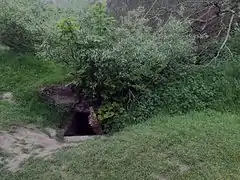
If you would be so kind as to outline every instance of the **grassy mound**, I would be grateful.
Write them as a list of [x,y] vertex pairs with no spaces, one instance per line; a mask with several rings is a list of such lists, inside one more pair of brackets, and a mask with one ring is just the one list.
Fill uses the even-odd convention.
[[1,173],[3,179],[46,179],[50,180],[59,179],[92,179],[171,179],[239,179],[240,169],[239,170],[240,160],[240,138],[239,133],[240,123],[240,119],[238,115],[209,111],[198,113],[190,113],[186,115],[173,117],[167,116],[159,116],[144,123],[126,129],[122,132],[112,136],[86,142],[73,149],[63,150],[55,155],[53,159],[44,161],[40,159],[27,162],[22,170],[14,174],[6,171]]

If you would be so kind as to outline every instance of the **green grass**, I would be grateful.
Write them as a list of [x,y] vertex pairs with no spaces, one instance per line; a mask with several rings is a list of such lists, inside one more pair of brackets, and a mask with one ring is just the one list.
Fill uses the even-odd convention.
[[52,107],[50,107],[40,100],[39,93],[40,88],[44,86],[49,84],[53,84],[65,81],[67,72],[65,68],[52,62],[48,61],[44,61],[36,58],[32,56],[25,55],[7,54],[0,54],[0,93],[8,92],[12,92],[14,96],[15,100],[15,104],[0,101],[0,127],[7,127],[14,124],[30,123],[34,123],[44,125],[56,124],[57,118],[56,119],[57,111]]
[[[97,139],[82,143],[77,147],[62,150],[54,155],[51,160],[35,159],[28,160],[21,171],[14,173],[10,172],[3,168],[3,164],[0,164],[0,169],[1,179],[6,180],[44,179],[51,180],[65,179],[68,180],[75,179],[84,180],[127,179],[131,180],[148,179],[213,179],[240,179],[240,137],[239,133],[240,125],[240,116],[233,113],[223,113],[212,111],[205,111],[203,112],[193,112],[186,115],[176,116],[159,115],[156,117],[143,123],[126,128],[121,132],[108,137]],[[65,68],[52,62],[40,60],[26,55],[22,56],[10,55],[4,55],[0,56],[0,93],[5,92],[13,92],[15,99],[15,103],[11,103],[0,101],[0,128],[6,128],[13,125],[32,123],[39,125],[43,125],[52,126],[58,124],[58,114],[57,110],[44,104],[38,96],[38,91],[40,87],[49,84],[53,84],[65,81],[67,72]],[[0,149],[0,156],[5,156]]]
[[12,179],[20,180],[27,179],[46,179],[51,180],[64,179],[68,180],[75,179],[83,180],[118,179],[137,179],[185,179],[240,179],[240,137],[239,133],[240,125],[240,116],[231,114],[207,111],[199,113],[190,113],[186,115],[173,117],[167,116],[159,116],[147,122],[127,128],[122,132],[112,136],[86,142],[81,144],[77,147],[70,149],[63,150],[56,154],[53,159],[44,161],[43,159],[32,160],[26,163],[23,170],[13,174],[6,171],[1,174],[3,180]]

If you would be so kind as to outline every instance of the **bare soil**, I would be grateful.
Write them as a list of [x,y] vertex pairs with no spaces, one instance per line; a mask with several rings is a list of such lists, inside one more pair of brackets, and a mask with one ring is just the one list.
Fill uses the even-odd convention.
[[[53,136],[49,134],[49,127],[46,132],[41,131],[34,127],[17,127],[13,128],[9,131],[4,131],[0,132],[0,164],[4,164],[7,169],[14,172],[19,170],[21,168],[25,161],[32,157],[35,158],[47,158],[51,156],[56,151],[65,147],[70,147],[79,144],[79,141],[83,141],[93,137],[84,136],[78,137],[73,137],[72,136],[73,140],[69,137],[63,141],[58,141],[54,135]],[[53,129],[51,129],[51,134],[55,134]]]

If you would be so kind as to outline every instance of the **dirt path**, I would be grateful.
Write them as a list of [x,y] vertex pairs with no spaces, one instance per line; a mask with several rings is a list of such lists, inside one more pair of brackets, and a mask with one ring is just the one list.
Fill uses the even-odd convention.
[[[31,157],[37,158],[38,157],[49,157],[53,153],[62,148],[72,146],[79,144],[79,140],[80,141],[86,140],[92,137],[78,137],[80,138],[73,137],[73,143],[69,137],[65,142],[60,142],[55,139],[55,137],[51,137],[51,135],[43,132],[33,127],[21,127],[19,128],[13,128],[9,131],[0,132],[0,164],[4,165],[7,169],[14,172],[20,169],[26,160],[27,160]],[[50,130],[53,132],[54,134],[54,130]]]

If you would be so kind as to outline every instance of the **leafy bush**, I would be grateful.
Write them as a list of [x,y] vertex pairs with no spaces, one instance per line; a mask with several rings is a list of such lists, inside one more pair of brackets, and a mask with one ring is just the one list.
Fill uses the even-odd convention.
[[[138,122],[146,119],[158,112],[183,113],[192,110],[201,110],[205,108],[213,108],[218,109],[240,105],[240,72],[238,52],[238,41],[239,31],[235,32],[228,44],[228,46],[233,53],[232,57],[224,60],[218,59],[219,65],[205,67],[201,66],[215,55],[211,49],[211,53],[205,51],[202,55],[197,58],[193,56],[194,38],[187,33],[188,23],[171,18],[164,26],[160,26],[153,30],[147,26],[148,20],[144,18],[145,14],[144,9],[140,8],[135,11],[129,12],[128,16],[123,18],[121,25],[113,18],[107,15],[105,4],[96,4],[84,11],[79,12],[74,8],[60,9],[32,0],[2,0],[0,8],[0,38],[2,43],[19,52],[32,52],[37,50],[39,55],[62,62],[73,69],[75,78],[81,90],[91,99],[97,98],[103,100],[97,116],[104,124],[107,129],[115,129],[121,127],[126,123]],[[215,51],[217,42],[212,42],[211,46]],[[196,65],[196,59],[200,65]]]
[[229,58],[228,61],[217,66],[201,67],[193,67],[183,70],[184,73],[180,74],[176,79],[163,86],[158,86],[150,93],[144,95],[137,101],[132,104],[131,108],[126,111],[120,116],[105,123],[104,126],[107,131],[117,131],[127,125],[142,122],[157,114],[162,113],[172,114],[185,113],[191,111],[200,111],[208,108],[220,111],[230,111],[239,112],[240,100],[240,56],[234,56],[233,58]]
[[233,54],[240,55],[240,28],[236,28],[233,33],[229,42],[228,41],[228,45],[230,49]]
[[64,19],[58,23],[58,32],[53,36],[47,40],[43,50],[43,54],[60,61],[64,62],[75,69],[75,73],[76,79],[81,87],[90,98],[103,98],[105,102],[115,101],[130,104],[137,96],[150,90],[162,80],[164,70],[173,62],[182,63],[181,59],[187,58],[192,51],[193,39],[187,33],[187,23],[172,19],[163,27],[158,27],[157,31],[152,32],[150,27],[145,25],[147,20],[143,18],[144,10],[139,8],[138,11],[130,12],[124,20],[124,24],[119,24],[111,17],[107,16],[104,4],[96,4],[80,15],[79,19],[70,18]]
[[67,10],[63,9],[59,9],[54,6],[49,4],[45,4],[38,0],[1,0],[0,5],[0,43],[9,47],[13,50],[17,52],[34,52],[37,47],[41,45],[44,38],[45,37],[49,36],[54,29],[53,26],[56,22],[61,17],[67,16]]
[[227,108],[234,108],[240,105],[240,77],[240,56],[235,56],[223,60],[219,60],[221,63],[217,65],[213,65],[208,67],[198,67],[198,69],[193,69],[184,75],[177,81],[170,83],[163,91],[161,95],[164,103],[167,110],[171,112],[187,112],[191,110],[201,110],[205,108],[212,108],[217,110],[221,110]]
[[80,88],[91,98],[96,98],[103,99],[103,105],[99,110],[98,115],[101,120],[112,119],[115,115],[123,112],[122,106],[126,107],[137,101],[139,97],[150,93],[155,87],[163,82],[163,79],[169,79],[168,74],[176,70],[176,64],[188,63],[187,57],[191,56],[194,39],[187,34],[188,22],[183,22],[172,19],[163,27],[159,27],[154,31],[146,25],[148,20],[144,18],[144,10],[140,8],[133,12],[129,12],[128,16],[124,18],[122,24],[117,23],[115,19],[106,14],[105,4],[96,4],[85,11],[78,12],[75,8],[57,8],[48,4],[43,4],[39,1],[31,0],[3,0],[1,3],[0,22],[0,35],[1,43],[8,46],[18,52],[33,52],[37,51],[39,55],[64,62],[74,70],[75,79],[78,83]]
[[0,31],[1,43],[13,49],[18,52],[32,51],[34,47],[34,46],[33,42],[35,38],[34,35],[30,29],[26,28],[26,26],[31,26],[33,22],[34,19],[29,12],[33,6],[28,3],[29,1],[22,1],[16,2],[18,1],[13,1],[3,0],[2,2],[1,0],[0,17]]

